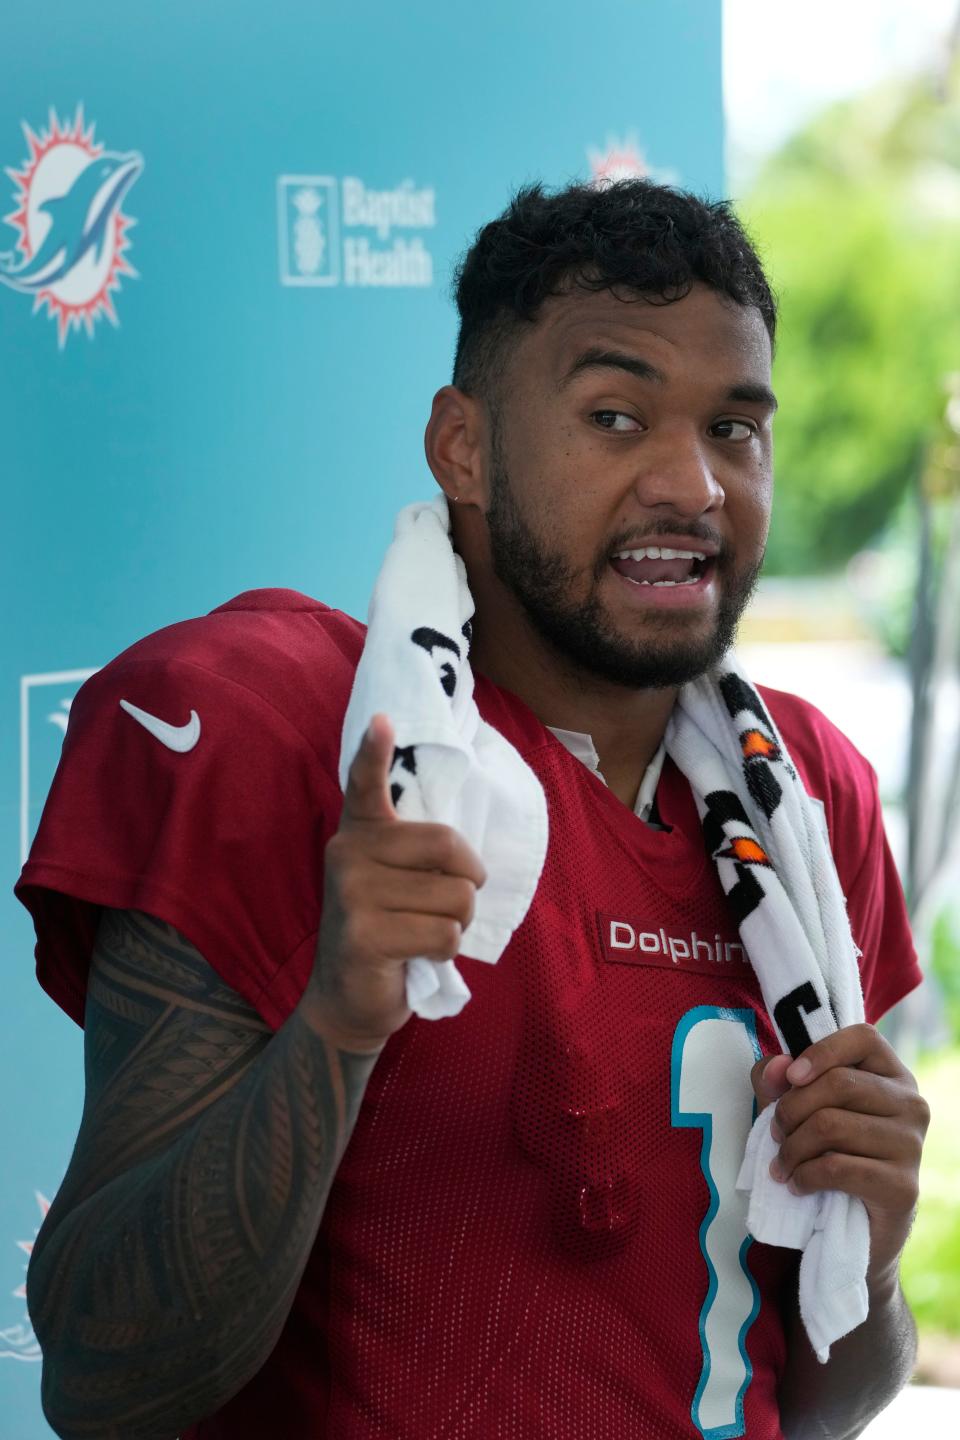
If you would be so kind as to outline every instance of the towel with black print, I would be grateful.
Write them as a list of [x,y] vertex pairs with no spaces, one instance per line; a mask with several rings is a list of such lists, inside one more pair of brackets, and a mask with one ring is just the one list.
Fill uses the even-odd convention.
[[[385,712],[395,729],[395,749],[389,777],[391,799],[401,820],[438,822],[455,827],[483,858],[488,880],[477,895],[474,918],[461,937],[461,955],[495,963],[530,906],[543,866],[547,844],[547,804],[539,781],[511,744],[480,717],[473,695],[473,677],[469,662],[473,606],[463,562],[451,546],[447,501],[442,498],[411,505],[401,511],[369,604],[367,633],[343,724],[339,773],[341,788],[372,715]],[[435,1019],[457,1014],[471,995],[453,960],[437,963],[418,957],[407,964],[407,999],[412,1010],[422,1018]]]
[[[666,735],[667,750],[692,787],[708,846],[782,1048],[794,1057],[838,1028],[863,1021],[864,1013],[855,945],[836,868],[814,806],[763,703],[731,654],[720,666],[681,690]],[[747,1227],[756,1240],[801,1249],[800,1304],[802,1318],[819,1359],[826,1361],[831,1344],[866,1319],[869,1228],[863,1202],[835,1191],[797,1197],[771,1178],[768,1167],[778,1150],[769,1130],[774,1108],[771,1104],[755,1119],[737,1186],[749,1196]]]

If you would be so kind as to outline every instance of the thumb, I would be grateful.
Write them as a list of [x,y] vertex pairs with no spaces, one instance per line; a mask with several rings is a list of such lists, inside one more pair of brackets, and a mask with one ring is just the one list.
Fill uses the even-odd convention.
[[763,1109],[769,1104],[777,1100],[792,1087],[786,1079],[786,1071],[793,1062],[792,1057],[784,1053],[771,1056],[764,1057],[753,1066],[751,1073],[751,1079],[759,1110]]
[[376,713],[372,718],[350,767],[344,799],[344,816],[348,821],[372,821],[398,819],[390,794],[389,775],[394,753],[394,731],[388,716]]

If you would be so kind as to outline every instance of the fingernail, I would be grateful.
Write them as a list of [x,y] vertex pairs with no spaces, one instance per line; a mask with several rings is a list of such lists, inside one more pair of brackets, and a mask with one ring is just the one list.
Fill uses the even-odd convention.
[[794,1061],[788,1069],[786,1073],[786,1079],[792,1084],[801,1083],[808,1078],[812,1070],[812,1065],[805,1057]]
[[770,1132],[773,1139],[779,1144],[783,1143],[784,1137],[784,1133],[776,1120],[771,1120]]
[[786,1174],[785,1168],[778,1156],[771,1163],[769,1167],[769,1173],[774,1180],[781,1183],[784,1181]]
[[800,1195],[802,1192],[796,1181],[792,1178],[788,1183],[787,1187],[790,1193],[796,1195]]

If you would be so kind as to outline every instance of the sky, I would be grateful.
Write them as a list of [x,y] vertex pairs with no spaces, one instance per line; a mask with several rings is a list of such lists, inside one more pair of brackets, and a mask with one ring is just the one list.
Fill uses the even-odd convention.
[[885,77],[930,64],[942,52],[944,39],[959,8],[958,0],[723,0],[724,44],[723,64],[728,156],[728,188],[736,196],[749,180],[759,161],[797,128],[830,103],[868,88]]

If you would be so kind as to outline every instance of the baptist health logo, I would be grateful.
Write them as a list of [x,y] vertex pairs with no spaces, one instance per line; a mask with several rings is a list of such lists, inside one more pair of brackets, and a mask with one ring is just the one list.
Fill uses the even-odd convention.
[[410,179],[390,189],[372,189],[355,176],[281,175],[278,180],[278,240],[281,283],[286,286],[344,286],[401,288],[429,286],[433,283],[433,259],[422,233],[436,227],[435,190],[431,187],[416,188]]
[[70,331],[83,327],[91,338],[97,321],[105,316],[116,327],[118,323],[112,296],[120,287],[120,277],[138,275],[124,256],[131,246],[125,232],[136,223],[120,209],[125,196],[144,168],[140,154],[108,151],[94,140],[94,125],[85,128],[82,106],[78,106],[72,125],[50,110],[48,128],[36,134],[26,122],[21,122],[28,151],[19,169],[5,168],[14,185],[14,209],[2,218],[17,234],[15,249],[0,255],[0,284],[33,298],[33,314],[45,309],[57,324],[59,348],[63,348]]

